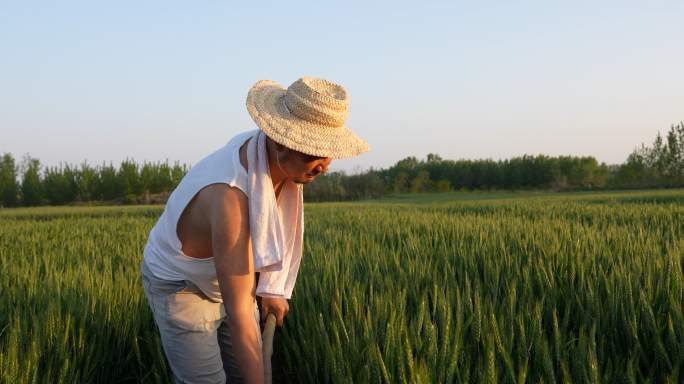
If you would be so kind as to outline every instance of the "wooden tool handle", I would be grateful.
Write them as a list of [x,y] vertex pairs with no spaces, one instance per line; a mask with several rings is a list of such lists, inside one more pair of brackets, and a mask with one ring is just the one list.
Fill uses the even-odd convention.
[[262,336],[262,351],[264,370],[264,378],[266,384],[272,384],[272,373],[271,358],[273,354],[273,339],[275,330],[276,322],[276,318],[274,313],[269,313],[267,317]]

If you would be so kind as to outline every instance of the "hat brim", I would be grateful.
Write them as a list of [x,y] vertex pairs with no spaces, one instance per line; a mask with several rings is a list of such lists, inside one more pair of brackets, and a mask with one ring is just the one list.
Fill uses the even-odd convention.
[[286,92],[285,88],[270,80],[260,80],[249,91],[246,104],[250,115],[260,129],[273,140],[291,149],[311,155],[339,159],[352,157],[360,155],[369,150],[369,145],[345,126],[337,127],[331,127],[317,124],[298,118],[287,110],[283,102]]

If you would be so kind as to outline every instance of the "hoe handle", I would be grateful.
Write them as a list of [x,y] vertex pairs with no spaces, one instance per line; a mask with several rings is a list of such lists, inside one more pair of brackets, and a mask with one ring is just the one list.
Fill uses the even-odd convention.
[[272,373],[271,358],[273,354],[273,340],[275,329],[276,323],[276,319],[275,314],[269,313],[267,317],[262,336],[263,343],[262,346],[262,352],[264,368],[264,374],[265,384],[272,384]]

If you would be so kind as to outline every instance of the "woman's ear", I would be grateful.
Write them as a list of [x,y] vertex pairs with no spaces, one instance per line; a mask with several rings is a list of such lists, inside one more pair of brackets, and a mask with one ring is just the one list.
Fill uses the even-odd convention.
[[285,150],[285,146],[281,144],[274,141],[274,147],[277,152],[283,152]]

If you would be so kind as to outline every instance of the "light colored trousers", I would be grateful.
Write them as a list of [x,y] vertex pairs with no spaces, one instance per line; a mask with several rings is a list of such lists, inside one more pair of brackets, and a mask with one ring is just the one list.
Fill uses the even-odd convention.
[[[144,261],[141,268],[145,292],[160,332],[164,350],[174,375],[175,383],[242,383],[233,351],[229,329],[224,305],[209,299],[196,285],[189,281],[169,281],[156,278]],[[255,302],[255,322],[259,323],[259,312]]]

